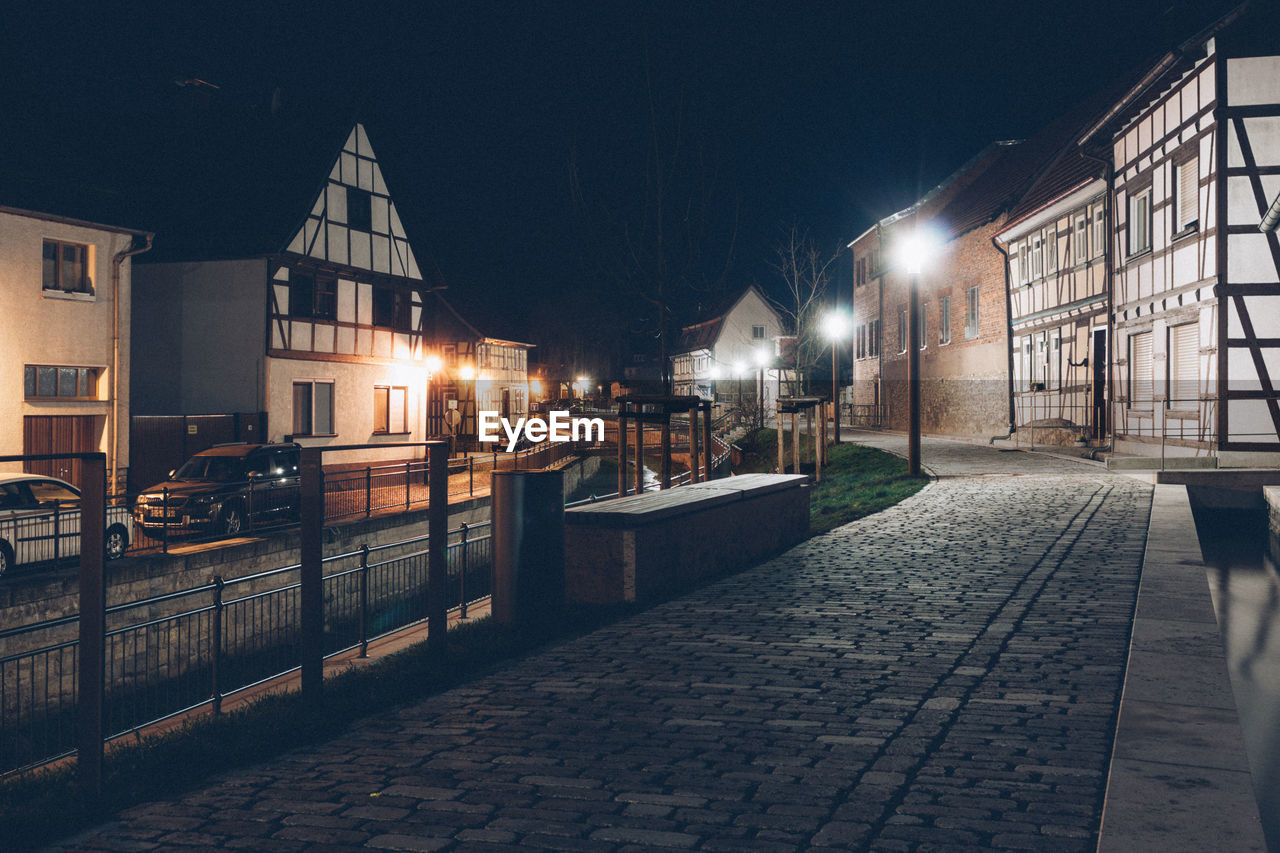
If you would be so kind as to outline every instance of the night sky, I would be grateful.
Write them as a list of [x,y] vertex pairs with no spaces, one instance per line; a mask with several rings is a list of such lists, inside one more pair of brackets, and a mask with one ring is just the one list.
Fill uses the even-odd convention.
[[401,6],[381,4],[136,4],[126,11],[101,4],[9,11],[0,63],[3,144],[25,169],[112,136],[123,122],[137,135],[173,109],[176,80],[198,79],[218,86],[199,95],[219,104],[291,111],[330,110],[365,119],[422,263],[447,284],[452,299],[489,334],[534,340],[576,310],[607,314],[619,290],[605,273],[620,229],[635,221],[642,200],[651,140],[658,140],[673,171],[668,197],[679,202],[698,238],[697,272],[734,290],[754,281],[775,290],[775,245],[796,224],[833,254],[877,218],[904,207],[992,140],[1024,137],[1077,101],[1190,34],[1222,2],[992,2],[983,3],[429,3]]

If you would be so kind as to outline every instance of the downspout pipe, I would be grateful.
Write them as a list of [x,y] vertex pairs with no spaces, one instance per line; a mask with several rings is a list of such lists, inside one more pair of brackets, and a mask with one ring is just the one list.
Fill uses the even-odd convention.
[[108,494],[115,494],[117,490],[120,402],[119,394],[120,382],[120,323],[121,317],[120,294],[120,280],[122,265],[126,259],[150,250],[152,246],[154,234],[149,233],[133,237],[128,248],[114,255],[112,265],[113,324],[112,341],[111,437],[109,463]]
[[1115,449],[1115,338],[1114,265],[1115,223],[1113,199],[1114,193],[1114,164],[1109,160],[1093,155],[1082,144],[1078,149],[1084,158],[1099,164],[1102,168],[1105,188],[1103,205],[1106,236],[1103,259],[1105,286],[1107,297],[1107,331],[1106,394],[1107,446]]
[[[1009,254],[994,235],[990,239],[993,246],[1003,257],[1004,290],[1006,309],[1006,322],[1007,344],[1006,348],[1007,362],[1008,437],[1012,437],[1017,431],[1014,392],[1014,370],[1011,293],[1010,291]],[[992,437],[991,443],[999,437]]]
[[1262,233],[1274,232],[1280,224],[1280,194],[1278,194],[1258,226]]

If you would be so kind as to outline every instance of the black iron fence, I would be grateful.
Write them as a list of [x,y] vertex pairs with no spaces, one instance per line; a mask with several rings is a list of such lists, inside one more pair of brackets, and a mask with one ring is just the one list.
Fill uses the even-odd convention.
[[[299,518],[300,495],[297,477],[282,479],[258,478],[221,484],[216,495],[189,498],[181,485],[165,486],[137,495],[111,497],[112,506],[122,512],[132,510],[131,553],[156,552],[167,553],[172,545],[212,541],[268,528],[297,525]],[[430,486],[427,462],[421,459],[395,463],[366,465],[323,472],[325,522],[426,508]],[[491,486],[493,471],[532,470],[550,467],[574,456],[579,446],[569,443],[545,443],[532,448],[513,452],[474,453],[450,459],[448,469],[448,495],[452,498],[486,493]]]
[[[237,578],[216,577],[197,587],[109,607],[105,633],[105,733],[109,741],[163,720],[200,709],[220,714],[224,699],[300,668],[300,563]],[[77,744],[78,617],[72,616],[0,631],[0,642],[9,652],[0,658],[0,777],[75,753]],[[358,649],[363,657],[372,641],[426,620],[429,609],[427,536],[423,536],[324,558],[324,655],[328,657]],[[465,617],[468,606],[488,596],[491,588],[491,553],[488,521],[448,532],[446,606]],[[395,548],[408,552],[383,556]]]

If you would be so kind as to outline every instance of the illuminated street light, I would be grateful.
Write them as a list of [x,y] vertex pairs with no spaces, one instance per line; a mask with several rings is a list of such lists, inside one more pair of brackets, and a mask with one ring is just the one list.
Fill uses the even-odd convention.
[[898,245],[898,260],[909,276],[908,341],[908,470],[910,476],[919,476],[921,471],[920,454],[920,357],[919,278],[922,271],[935,254],[938,241],[927,231],[919,229],[904,237]]
[[838,445],[840,441],[838,345],[848,334],[851,323],[848,317],[838,310],[832,310],[823,317],[823,329],[826,336],[831,340],[832,354],[832,391],[833,413],[833,432],[834,442]]
[[754,351],[754,359],[757,366],[758,381],[757,388],[758,415],[757,424],[757,429],[764,429],[764,371],[770,360],[770,355],[766,347],[760,346]]

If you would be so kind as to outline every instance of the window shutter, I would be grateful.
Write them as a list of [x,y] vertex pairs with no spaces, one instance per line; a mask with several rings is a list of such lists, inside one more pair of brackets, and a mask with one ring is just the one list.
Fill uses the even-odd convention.
[[1172,327],[1170,331],[1170,346],[1171,350],[1169,363],[1170,395],[1170,408],[1194,408],[1197,402],[1198,394],[1199,331],[1198,324],[1193,322]]
[[1192,158],[1178,167],[1178,230],[1182,230],[1191,224],[1198,221],[1198,158]]
[[1133,335],[1130,339],[1131,351],[1129,368],[1130,384],[1130,408],[1150,408],[1154,394],[1154,385],[1152,367],[1152,336],[1150,332]]

